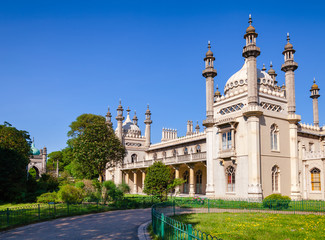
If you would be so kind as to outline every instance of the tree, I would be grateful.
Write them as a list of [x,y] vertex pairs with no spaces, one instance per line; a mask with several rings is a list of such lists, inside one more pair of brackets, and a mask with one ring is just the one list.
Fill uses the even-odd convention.
[[107,126],[104,122],[99,124],[92,124],[84,128],[82,133],[74,140],[73,147],[75,170],[83,177],[89,179],[99,176],[100,182],[102,182],[104,177],[105,170],[109,168],[114,167],[117,163],[122,162],[125,155],[125,149],[118,138],[116,136],[112,128]]
[[27,168],[29,161],[29,157],[31,150],[31,143],[29,134],[25,131],[16,129],[7,123],[2,124],[4,125],[0,125],[0,200],[5,201],[18,201],[22,199],[22,195],[26,190],[27,172]]
[[168,198],[167,197],[168,192],[177,186],[182,184],[184,181],[180,179],[173,179],[172,175],[171,170],[170,168],[159,161],[157,161],[151,166],[147,169],[146,174],[144,185],[144,192],[148,194],[148,195],[152,195],[157,197],[162,201]]
[[79,116],[78,116],[76,120],[70,124],[70,130],[67,135],[70,137],[75,138],[82,134],[83,132],[86,128],[87,127],[94,124],[105,124],[105,119],[103,116],[91,114],[83,114]]

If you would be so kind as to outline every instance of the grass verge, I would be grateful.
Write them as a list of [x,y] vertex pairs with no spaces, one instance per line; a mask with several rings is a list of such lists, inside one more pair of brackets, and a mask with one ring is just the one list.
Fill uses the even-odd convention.
[[325,220],[324,216],[310,215],[290,215],[280,214],[258,213],[212,213],[208,214],[189,214],[174,216],[174,218],[184,223],[192,224],[194,228],[225,240],[235,239],[242,240],[262,240],[285,239],[295,240],[308,239],[324,239],[325,233]]

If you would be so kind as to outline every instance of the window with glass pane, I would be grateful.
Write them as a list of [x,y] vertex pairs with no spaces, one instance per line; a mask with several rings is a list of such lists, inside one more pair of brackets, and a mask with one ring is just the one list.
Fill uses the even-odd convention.
[[227,133],[223,133],[222,136],[222,149],[225,149],[223,150],[227,149]]
[[235,171],[234,167],[231,166],[226,169],[227,183],[227,192],[235,192]]
[[275,192],[279,192],[279,167],[277,166],[273,166],[272,169],[272,191]]
[[228,132],[227,135],[227,140],[228,140],[227,144],[227,148],[230,149],[232,148],[232,143],[231,139],[232,135],[231,137],[231,132]]
[[321,191],[321,187],[320,174],[320,170],[317,168],[313,168],[311,171],[311,179],[312,191]]
[[273,124],[271,127],[270,136],[271,134],[271,150],[273,150],[278,151],[279,149],[278,143],[279,141],[279,130],[276,124]]

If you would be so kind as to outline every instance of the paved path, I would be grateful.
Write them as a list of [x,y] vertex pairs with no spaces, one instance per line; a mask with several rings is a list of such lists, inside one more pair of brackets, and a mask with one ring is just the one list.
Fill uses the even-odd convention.
[[151,208],[146,209],[127,210],[106,212],[81,216],[62,218],[50,221],[38,223],[18,228],[0,233],[0,240],[15,240],[20,239],[29,240],[33,239],[37,240],[70,239],[68,240],[79,239],[102,239],[113,240],[117,239],[122,240],[137,240],[138,227],[143,223],[149,221],[151,217]]

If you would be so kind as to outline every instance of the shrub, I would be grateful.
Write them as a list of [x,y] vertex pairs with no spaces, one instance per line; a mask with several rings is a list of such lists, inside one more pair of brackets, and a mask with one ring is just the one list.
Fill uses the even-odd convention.
[[58,196],[61,201],[69,203],[81,203],[83,199],[85,196],[84,191],[81,189],[71,185],[63,185],[58,193]]
[[74,185],[78,188],[83,189],[85,187],[85,183],[81,181],[79,182],[78,182]]
[[114,202],[122,199],[123,197],[123,191],[116,187],[115,183],[112,181],[106,181],[102,183],[103,189],[103,197],[104,203],[109,200]]
[[120,189],[125,195],[125,193],[129,193],[130,192],[130,188],[128,184],[124,183],[118,185],[118,189]]
[[41,195],[38,198],[37,196],[37,201],[38,203],[42,203],[57,202],[57,193],[55,192],[48,192],[50,193],[45,193]]
[[263,207],[266,208],[279,210],[282,209],[288,209],[291,201],[290,197],[286,196],[282,196],[281,194],[272,194],[263,199]]

